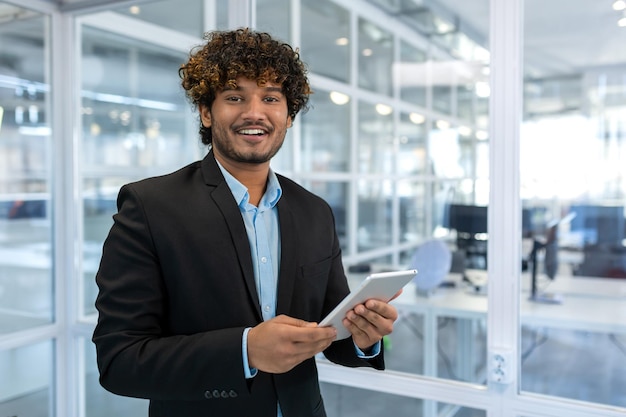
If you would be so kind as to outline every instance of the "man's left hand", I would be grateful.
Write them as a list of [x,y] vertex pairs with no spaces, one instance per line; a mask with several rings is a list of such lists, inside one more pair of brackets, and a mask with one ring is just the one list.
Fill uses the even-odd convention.
[[[351,310],[347,314],[343,321],[343,325],[351,332],[354,342],[361,350],[365,351],[381,340],[383,336],[390,334],[392,332],[394,323],[398,317],[398,313],[395,307],[388,303],[380,300],[372,299],[356,306]],[[400,290],[392,299],[396,298],[401,292]]]

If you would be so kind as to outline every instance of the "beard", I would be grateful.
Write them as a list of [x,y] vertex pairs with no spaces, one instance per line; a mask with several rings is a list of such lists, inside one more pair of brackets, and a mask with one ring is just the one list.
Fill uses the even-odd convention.
[[229,137],[229,133],[237,135],[233,132],[245,126],[239,126],[230,130],[214,124],[211,128],[212,130],[212,146],[214,150],[226,158],[238,163],[257,164],[265,163],[271,160],[281,148],[284,142],[286,132],[285,128],[281,133],[272,128],[266,128],[270,136],[277,135],[273,138],[267,138],[272,141],[270,148],[260,149],[237,149],[233,141]]
[[233,161],[241,163],[258,164],[264,163],[270,161],[275,156],[282,146],[284,139],[274,144],[271,148],[264,152],[254,150],[244,151],[239,151],[235,149],[229,141],[215,140],[214,136],[212,143],[212,147],[223,156]]

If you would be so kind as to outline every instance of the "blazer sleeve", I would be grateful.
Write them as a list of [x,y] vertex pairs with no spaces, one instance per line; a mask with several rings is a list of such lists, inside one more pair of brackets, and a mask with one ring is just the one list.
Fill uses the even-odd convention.
[[114,223],[104,244],[102,257],[96,280],[99,290],[96,302],[99,317],[93,336],[102,386],[113,393],[135,397],[168,400],[203,400],[208,389],[245,396],[249,388],[244,376],[241,346],[244,326],[184,334],[174,334],[169,330],[167,288],[152,232],[140,197],[131,184],[121,188],[118,198],[118,212],[114,217]]

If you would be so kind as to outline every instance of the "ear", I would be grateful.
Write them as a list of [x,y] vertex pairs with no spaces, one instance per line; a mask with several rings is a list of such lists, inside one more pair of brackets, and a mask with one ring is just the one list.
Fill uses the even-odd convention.
[[199,104],[199,110],[201,122],[203,126],[203,127],[207,128],[211,127],[211,115],[209,107],[205,105],[201,104]]
[[287,121],[287,128],[291,128],[292,126],[292,117],[290,116],[288,116]]

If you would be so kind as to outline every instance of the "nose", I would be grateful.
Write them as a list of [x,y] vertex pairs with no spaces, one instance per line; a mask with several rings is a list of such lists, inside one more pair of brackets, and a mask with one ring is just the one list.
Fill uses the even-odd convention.
[[265,118],[264,106],[264,102],[259,98],[252,98],[247,101],[242,116],[246,120],[260,120]]

